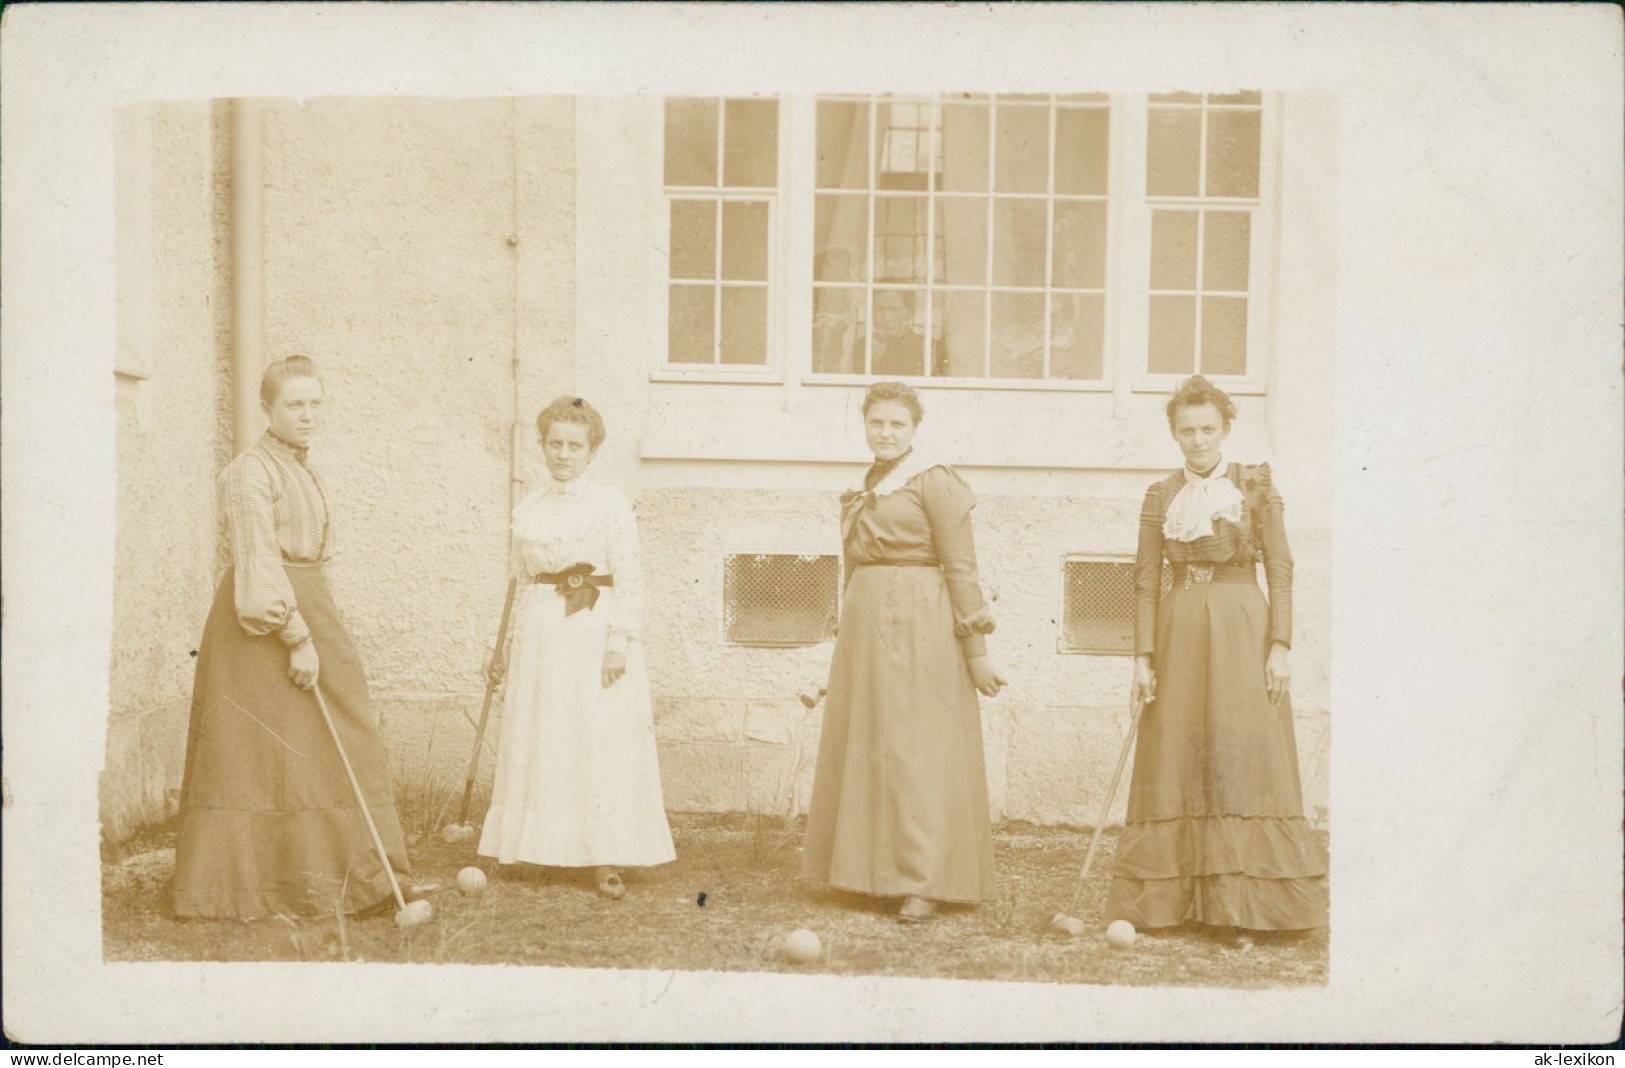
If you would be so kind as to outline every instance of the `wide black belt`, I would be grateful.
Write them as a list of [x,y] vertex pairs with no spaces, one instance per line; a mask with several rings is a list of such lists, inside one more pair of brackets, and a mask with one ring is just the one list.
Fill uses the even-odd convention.
[[598,601],[600,588],[614,586],[613,576],[606,574],[594,574],[594,565],[583,562],[559,572],[544,572],[533,576],[533,583],[553,585],[565,600],[565,614],[570,615],[580,610],[593,608]]

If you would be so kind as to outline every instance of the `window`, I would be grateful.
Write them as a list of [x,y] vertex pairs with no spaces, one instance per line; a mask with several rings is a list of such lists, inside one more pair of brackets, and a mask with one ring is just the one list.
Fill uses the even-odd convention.
[[668,339],[665,366],[681,374],[755,372],[754,378],[837,385],[881,376],[1009,388],[1158,391],[1196,370],[1255,393],[1261,385],[1269,264],[1260,262],[1273,241],[1274,121],[1261,92],[1223,94],[833,95],[787,99],[684,98],[665,102],[663,185],[669,253],[665,279]]
[[669,199],[668,363],[760,367],[768,362],[772,212],[777,186],[778,103],[770,100],[673,98],[665,103],[664,181]]
[[[1117,558],[1068,558],[1062,562],[1062,621],[1058,652],[1106,655],[1132,655],[1134,650],[1135,596],[1132,560]],[[1160,592],[1165,595],[1172,583],[1172,570],[1164,562]]]
[[1104,95],[1058,98],[959,95],[934,98],[822,98],[817,102],[813,256],[812,372],[968,378],[1097,379],[1102,378],[1107,216],[1109,106]]
[[1247,334],[1253,220],[1259,206],[1262,111],[1259,92],[1225,94],[1157,93],[1150,98],[1147,119],[1146,194],[1151,216],[1151,249],[1148,368],[1152,374],[1242,376],[1248,369]]
[[731,554],[724,559],[723,594],[724,641],[738,645],[789,646],[814,644],[833,640],[838,619],[839,557],[832,554]]

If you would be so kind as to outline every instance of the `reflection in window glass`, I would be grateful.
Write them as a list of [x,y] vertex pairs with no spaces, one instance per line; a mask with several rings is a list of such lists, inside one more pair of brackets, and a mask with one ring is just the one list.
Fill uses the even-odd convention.
[[1044,296],[1039,293],[1013,293],[995,292],[992,299],[993,311],[993,332],[991,358],[991,375],[997,378],[1042,378],[1044,373]]
[[[985,96],[950,94],[930,99],[875,97],[866,102],[826,98],[818,100],[814,217],[813,370],[817,373],[861,373],[967,377],[1058,378],[1098,381],[1104,377],[1104,292],[1107,285],[1109,107],[1105,96],[1085,93],[1060,103],[1045,95]],[[883,345],[882,306],[892,315],[898,292],[910,294],[910,339]],[[1046,310],[1053,307],[1066,334],[1056,336]],[[1052,370],[1045,354],[1063,354]]]
[[1100,293],[1058,293],[1052,297],[1050,327],[1051,345],[1049,374],[1051,378],[1082,380],[1097,380],[1104,376],[1105,297]]

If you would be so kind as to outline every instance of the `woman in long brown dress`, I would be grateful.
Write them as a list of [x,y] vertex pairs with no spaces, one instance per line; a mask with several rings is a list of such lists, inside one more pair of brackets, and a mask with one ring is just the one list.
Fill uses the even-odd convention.
[[992,697],[1005,685],[987,656],[985,635],[994,627],[979,584],[971,523],[974,494],[951,468],[914,453],[911,442],[923,411],[915,391],[901,383],[877,383],[867,392],[863,408],[867,440],[876,458],[859,488],[841,497],[846,590],[832,665],[804,846],[805,878],[866,895],[903,899],[898,918],[915,923],[933,916],[938,902],[976,903],[994,894],[994,869],[978,693]]
[[[1230,398],[1199,375],[1186,381],[1167,405],[1170,428],[1185,457],[1185,469],[1149,487],[1142,510],[1136,569],[1136,700],[1146,703],[1137,740],[1126,825],[1118,846],[1106,917],[1157,929],[1187,922],[1249,930],[1305,930],[1326,923],[1325,855],[1304,819],[1290,696],[1292,560],[1286,537],[1283,505],[1267,465],[1226,464],[1219,452],[1237,411]],[[1173,588],[1158,601],[1164,558],[1173,566]],[[1269,592],[1268,602],[1258,587],[1256,565],[1262,558]]]
[[333,602],[323,568],[332,551],[331,503],[326,485],[306,456],[320,418],[324,390],[312,360],[292,355],[269,366],[262,379],[261,400],[270,427],[259,441],[229,464],[218,480],[234,566],[222,578],[199,646],[181,802],[182,824],[169,891],[170,906],[177,916],[252,919],[271,915],[365,911],[392,901],[392,890],[311,689],[319,683],[391,863],[403,879],[409,870],[384,752],[358,651]]

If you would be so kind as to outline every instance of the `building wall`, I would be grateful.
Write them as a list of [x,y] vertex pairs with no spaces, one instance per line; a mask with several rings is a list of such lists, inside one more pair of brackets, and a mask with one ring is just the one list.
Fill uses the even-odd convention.
[[[653,153],[660,106],[655,99],[390,100],[265,102],[266,354],[308,353],[320,361],[329,385],[328,423],[317,448],[340,507],[332,582],[364,655],[404,797],[439,804],[460,785],[483,689],[477,671],[502,605],[509,504],[538,474],[533,413],[553,395],[578,392],[602,408],[610,431],[593,472],[636,498],[649,591],[646,639],[668,806],[673,810],[793,815],[805,806],[822,709],[803,708],[797,692],[826,673],[830,645],[768,650],[722,642],[722,559],[729,552],[838,552],[837,495],[865,465],[856,387],[650,381],[665,327],[657,316],[658,164]],[[994,817],[1050,824],[1093,822],[1126,728],[1130,658],[1057,653],[1060,560],[1065,553],[1131,554],[1144,487],[1179,462],[1156,396],[933,389],[919,442],[958,465],[979,495],[976,524],[985,584],[1001,591],[993,653],[1012,686],[983,710]],[[229,455],[229,385],[220,366],[226,285],[220,139],[206,105],[162,105],[152,182],[157,259],[150,305],[167,330],[146,397],[168,407],[143,430],[127,411],[121,421],[120,576],[106,802],[112,829],[157,817],[177,778],[190,670],[172,651],[197,639],[217,555],[209,480],[166,478],[164,465],[180,450],[188,472],[217,469]],[[1308,806],[1324,818],[1329,715],[1332,325],[1335,313],[1336,113],[1332,101],[1294,95],[1283,106],[1282,206],[1270,392],[1245,398],[1228,454],[1275,463],[1298,565],[1294,692]],[[140,560],[186,559],[180,599],[170,571],[144,576]]]
[[104,832],[115,839],[172,813],[180,784],[195,651],[212,596],[217,558],[214,483],[201,474],[217,470],[230,441],[220,402],[225,343],[225,246],[224,128],[217,108],[203,102],[126,109],[118,116],[120,201],[116,242],[121,274],[143,283],[118,305],[119,369],[116,381],[118,478],[109,724],[100,802]]

